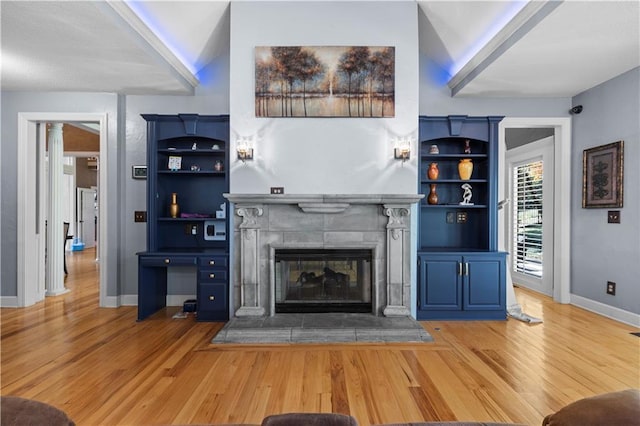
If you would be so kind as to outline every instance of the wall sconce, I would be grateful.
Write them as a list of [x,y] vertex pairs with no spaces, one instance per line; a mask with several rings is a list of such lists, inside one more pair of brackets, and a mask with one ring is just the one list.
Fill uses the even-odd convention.
[[394,158],[404,161],[410,159],[411,145],[411,138],[398,138],[396,142],[394,150]]
[[253,149],[250,145],[250,138],[241,138],[237,140],[236,144],[237,158],[244,162],[247,160],[253,160]]

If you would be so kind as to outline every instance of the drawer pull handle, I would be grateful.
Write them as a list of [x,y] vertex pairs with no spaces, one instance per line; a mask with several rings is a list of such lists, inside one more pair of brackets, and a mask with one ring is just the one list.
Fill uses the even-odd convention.
[[171,263],[170,262],[170,259],[166,258],[165,260],[164,258],[164,263],[167,264]]
[[213,278],[211,279],[215,278],[215,274],[214,273],[210,273],[212,274],[209,274],[209,278]]
[[215,296],[214,295],[210,295],[209,298],[210,301],[214,301],[215,300]]
[[215,260],[210,260],[209,263],[209,265],[215,265]]

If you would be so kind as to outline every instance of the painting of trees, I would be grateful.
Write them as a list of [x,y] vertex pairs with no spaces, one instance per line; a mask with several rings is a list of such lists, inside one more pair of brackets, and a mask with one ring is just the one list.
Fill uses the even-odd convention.
[[318,47],[285,46],[281,47],[256,47],[255,56],[255,112],[257,117],[394,117],[395,107],[394,103],[395,81],[395,49],[391,47],[368,47],[364,46]]

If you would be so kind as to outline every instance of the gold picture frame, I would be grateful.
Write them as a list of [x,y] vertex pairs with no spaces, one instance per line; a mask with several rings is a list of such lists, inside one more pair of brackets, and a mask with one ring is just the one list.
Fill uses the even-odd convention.
[[623,140],[608,144],[583,150],[583,181],[582,208],[623,208]]

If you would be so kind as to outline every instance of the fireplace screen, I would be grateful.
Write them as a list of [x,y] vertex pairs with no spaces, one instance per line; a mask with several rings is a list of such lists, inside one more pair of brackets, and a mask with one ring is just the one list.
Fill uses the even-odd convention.
[[372,275],[371,266],[371,251],[367,250],[277,250],[275,256],[275,285],[276,312],[371,312]]

